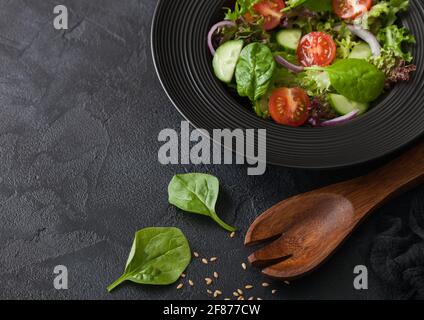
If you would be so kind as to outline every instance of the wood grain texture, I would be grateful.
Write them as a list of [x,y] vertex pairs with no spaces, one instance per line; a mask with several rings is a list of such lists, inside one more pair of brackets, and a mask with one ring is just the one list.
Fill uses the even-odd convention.
[[424,181],[424,142],[420,142],[417,146],[402,155],[388,164],[367,175],[344,182],[332,185],[282,201],[265,212],[254,221],[246,235],[245,244],[249,245],[268,240],[278,238],[269,244],[253,253],[248,259],[253,265],[264,267],[263,273],[272,277],[284,280],[296,278],[312,271],[328,258],[345,240],[365,217],[392,198]]

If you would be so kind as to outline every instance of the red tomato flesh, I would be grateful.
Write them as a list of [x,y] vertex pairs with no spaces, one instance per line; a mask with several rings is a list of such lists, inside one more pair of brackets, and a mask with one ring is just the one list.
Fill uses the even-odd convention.
[[331,36],[323,32],[313,32],[304,36],[301,40],[298,47],[297,52],[297,56],[299,61],[302,65],[306,67],[313,66],[319,66],[324,67],[330,65],[334,60],[336,56],[336,46]]
[[310,100],[306,93],[303,89],[295,87],[297,88],[278,88],[273,91],[269,101],[269,111],[272,118],[276,123],[294,127],[298,127],[304,124],[309,117]]
[[354,19],[359,16],[368,11],[372,6],[372,0],[333,0],[333,10],[340,18],[345,19]]
[[253,6],[254,11],[261,15],[264,19],[264,26],[263,24],[264,29],[268,31],[273,29],[277,27],[280,23],[283,13],[280,11],[285,8],[285,2],[282,0],[263,0]]

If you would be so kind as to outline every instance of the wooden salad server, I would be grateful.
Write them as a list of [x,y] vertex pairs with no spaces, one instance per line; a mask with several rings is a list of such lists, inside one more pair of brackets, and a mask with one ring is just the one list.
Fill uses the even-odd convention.
[[332,185],[310,192],[298,195],[278,203],[258,217],[249,228],[245,238],[245,245],[252,245],[268,240],[272,241],[249,256],[249,261],[255,266],[262,267],[262,273],[276,279],[287,280],[295,279],[312,271],[325,261],[343,242],[354,230],[362,220],[390,199],[424,181],[424,140],[416,146],[388,164],[367,175],[348,181]]

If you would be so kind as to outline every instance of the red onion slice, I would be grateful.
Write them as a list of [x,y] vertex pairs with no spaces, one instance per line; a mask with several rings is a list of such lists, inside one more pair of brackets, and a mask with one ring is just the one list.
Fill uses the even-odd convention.
[[208,46],[210,51],[212,55],[215,55],[215,49],[212,43],[212,40],[215,32],[220,28],[228,26],[233,27],[237,26],[236,25],[236,23],[232,21],[225,20],[220,22],[219,22],[212,26],[208,34]]
[[274,58],[276,62],[285,67],[291,71],[295,73],[300,73],[304,71],[304,67],[303,66],[299,66],[291,63],[282,57],[278,55],[277,54]]
[[330,120],[322,122],[321,125],[322,126],[326,127],[331,126],[337,126],[349,122],[357,117],[359,113],[359,110],[353,110],[353,111],[343,116]]
[[[373,56],[379,56],[381,52],[381,46],[374,34],[373,34],[369,31],[362,28],[358,26],[352,25],[347,25],[347,27],[351,33],[362,39],[363,41],[367,42],[371,49]],[[341,25],[339,25],[334,28],[334,30],[338,31],[341,29]]]

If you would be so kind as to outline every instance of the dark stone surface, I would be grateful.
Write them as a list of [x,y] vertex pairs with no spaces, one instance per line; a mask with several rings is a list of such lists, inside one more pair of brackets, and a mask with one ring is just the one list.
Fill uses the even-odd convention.
[[[396,291],[380,282],[369,264],[369,252],[376,235],[376,227],[386,215],[400,215],[409,211],[413,199],[419,196],[423,188],[411,192],[390,203],[370,218],[322,268],[308,277],[288,285],[271,282],[278,292],[274,295],[258,285],[265,280],[257,270],[242,271],[240,265],[251,251],[242,246],[242,236],[253,219],[266,208],[287,197],[366,172],[370,166],[334,171],[309,171],[272,167],[262,177],[247,177],[245,166],[161,166],[156,159],[160,145],[156,137],[163,128],[179,128],[182,118],[172,106],[162,89],[153,68],[149,41],[151,20],[156,0],[63,0],[70,10],[70,29],[65,32],[53,29],[53,7],[59,2],[48,0],[0,1],[0,288],[0,298],[37,299],[41,298],[76,299],[92,298],[111,299],[208,299],[202,279],[214,271],[221,273],[216,285],[228,297],[233,290],[247,284],[256,285],[250,295],[271,299],[319,298],[342,299],[375,299],[396,297]],[[178,226],[184,231],[193,249],[207,257],[218,256],[218,262],[205,266],[195,259],[186,272],[196,285],[176,292],[175,287],[145,287],[127,283],[111,294],[106,293],[106,286],[121,274],[135,231],[146,226]],[[220,178],[223,192],[219,201],[219,212],[226,221],[240,228],[238,236],[233,240],[212,222],[203,217],[183,214],[167,204],[167,183],[175,173],[191,171],[209,172]],[[359,263],[369,266],[370,278],[369,291],[354,291],[353,286],[353,267]],[[60,264],[68,266],[70,290],[58,291],[53,288],[53,267]]]

